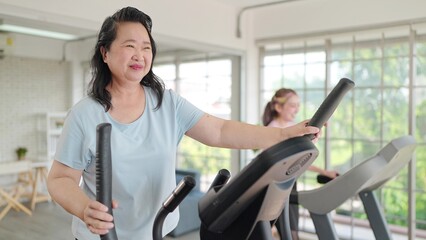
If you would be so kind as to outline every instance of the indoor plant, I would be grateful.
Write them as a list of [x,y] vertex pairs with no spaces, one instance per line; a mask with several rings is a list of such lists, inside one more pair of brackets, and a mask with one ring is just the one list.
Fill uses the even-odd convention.
[[20,160],[25,159],[25,156],[28,150],[26,149],[28,148],[23,147],[19,147],[16,149],[16,153],[19,161]]

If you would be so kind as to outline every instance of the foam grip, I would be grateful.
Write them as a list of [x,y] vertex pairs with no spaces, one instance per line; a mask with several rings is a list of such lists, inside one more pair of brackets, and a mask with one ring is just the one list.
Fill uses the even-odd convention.
[[176,208],[189,193],[195,187],[196,183],[195,179],[191,176],[187,175],[181,180],[177,186],[173,191],[169,197],[167,198],[158,212],[154,220],[153,227],[153,240],[159,240],[163,239],[162,234],[163,225],[164,221],[169,213],[173,212]]
[[187,174],[180,182],[163,204],[164,209],[165,209],[169,212],[173,212],[176,208],[189,193],[194,187],[195,187],[196,183],[195,179],[191,176]]
[[227,183],[231,176],[230,172],[226,169],[221,169],[216,176],[211,185],[209,189],[209,190],[213,188],[216,192],[220,190],[221,187]]
[[[112,161],[111,152],[111,124],[107,123],[102,123],[97,126],[96,133],[96,196],[96,200],[108,207],[108,213],[113,215],[112,210],[112,166],[111,159]],[[101,240],[117,240],[117,236],[114,227],[106,234],[101,236]]]
[[[317,182],[321,184],[325,184],[334,179],[332,178],[331,178],[325,175],[320,174],[318,175],[317,176]],[[339,174],[336,175],[339,176]]]
[[[346,78],[342,78],[338,83],[332,90],[325,99],[315,113],[309,122],[307,126],[314,126],[320,128],[325,124],[334,112],[344,95],[351,89],[355,86],[354,82],[351,80]],[[315,137],[312,134],[311,138]]]

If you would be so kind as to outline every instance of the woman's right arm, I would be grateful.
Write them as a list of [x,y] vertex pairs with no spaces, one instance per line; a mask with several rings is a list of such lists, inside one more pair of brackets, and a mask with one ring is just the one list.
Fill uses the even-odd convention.
[[94,200],[91,200],[82,190],[79,186],[79,183],[82,175],[82,171],[71,168],[55,160],[49,172],[47,183],[48,190],[53,200],[63,207],[66,211],[76,216],[86,223],[87,226],[92,233],[99,234],[106,234],[113,226],[112,222],[113,218],[107,211],[108,210],[106,206]]

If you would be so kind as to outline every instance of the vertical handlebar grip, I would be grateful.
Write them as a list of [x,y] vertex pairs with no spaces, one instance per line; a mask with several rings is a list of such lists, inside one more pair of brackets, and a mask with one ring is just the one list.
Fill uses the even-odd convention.
[[[102,123],[97,126],[96,131],[96,200],[108,207],[108,213],[113,215],[112,210],[112,170],[111,143],[111,124],[107,123]],[[117,235],[114,227],[106,234],[100,236],[102,240],[117,240]]]
[[[314,126],[320,128],[324,125],[334,112],[337,107],[345,94],[356,85],[354,83],[352,80],[346,78],[342,78],[338,83],[332,90],[325,99],[315,113],[309,122],[307,126]],[[311,139],[315,136],[311,135]]]

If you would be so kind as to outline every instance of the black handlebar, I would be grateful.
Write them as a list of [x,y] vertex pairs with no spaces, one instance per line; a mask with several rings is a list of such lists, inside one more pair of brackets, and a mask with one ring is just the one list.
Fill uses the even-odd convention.
[[195,179],[191,176],[188,175],[183,178],[171,194],[165,201],[162,206],[162,207],[158,212],[154,221],[153,230],[153,240],[162,240],[162,231],[163,223],[168,214],[174,211],[176,208],[182,201],[190,192],[194,187],[196,183]]
[[[349,90],[356,86],[352,80],[346,78],[342,78],[329,94],[328,94],[326,98],[319,107],[309,122],[307,126],[313,126],[321,128],[332,115],[339,104],[341,100]],[[310,138],[313,139],[314,135],[311,135]]]
[[[102,123],[97,126],[96,145],[96,200],[108,207],[108,213],[113,215],[112,210],[112,173],[111,152],[111,148],[110,144],[111,140],[111,124],[107,123]],[[109,232],[105,234],[100,236],[102,240],[117,240],[117,235],[114,227]]]
[[221,169],[218,173],[215,178],[211,184],[210,188],[208,189],[214,189],[215,191],[219,191],[221,187],[227,183],[231,176],[230,172],[226,169]]
[[[112,215],[112,173],[111,140],[111,124],[107,123],[102,123],[97,125],[96,132],[96,200],[108,207],[108,213]],[[162,239],[162,225],[167,215],[175,210],[176,208],[189,193],[196,184],[194,178],[190,176],[185,176],[177,186],[170,196],[166,200],[163,204],[162,207],[158,213],[154,222],[153,234],[154,240],[158,239]],[[108,233],[100,236],[101,240],[118,240],[115,228],[111,228]]]

